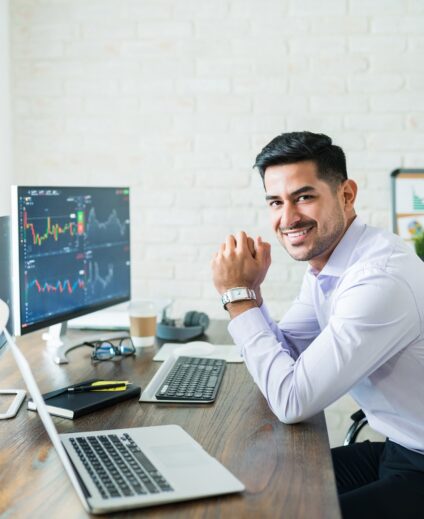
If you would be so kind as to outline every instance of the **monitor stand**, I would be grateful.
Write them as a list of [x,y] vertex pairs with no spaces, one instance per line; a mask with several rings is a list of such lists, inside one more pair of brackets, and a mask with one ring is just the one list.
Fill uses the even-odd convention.
[[16,395],[6,412],[0,414],[0,420],[9,419],[15,417],[21,405],[25,399],[26,395],[26,391],[21,389],[7,389],[3,390],[0,390],[0,395]]
[[109,332],[101,330],[85,331],[82,333],[78,333],[77,337],[72,338],[67,335],[67,322],[63,322],[55,325],[50,326],[48,332],[42,334],[42,339],[46,341],[48,348],[52,348],[54,362],[58,364],[63,364],[70,363],[66,356],[69,351],[78,347],[84,346],[84,342],[89,342],[96,341],[100,339],[105,340],[121,337],[126,333],[122,331],[118,332]]

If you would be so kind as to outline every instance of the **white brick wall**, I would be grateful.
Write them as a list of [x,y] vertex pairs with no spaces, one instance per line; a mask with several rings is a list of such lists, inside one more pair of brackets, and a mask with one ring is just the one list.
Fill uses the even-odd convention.
[[2,183],[2,187],[0,190],[0,216],[6,215],[10,214],[10,196],[8,186],[12,181],[12,159],[11,144],[12,140],[11,121],[10,62],[9,39],[9,6],[7,0],[0,0],[0,167]]
[[390,215],[390,171],[401,166],[424,167],[424,6],[420,0],[266,0],[11,0],[11,44],[15,175],[19,183],[64,184],[129,184],[132,188],[133,256],[133,284],[135,295],[176,297],[175,314],[194,308],[210,312],[211,316],[224,317],[210,280],[209,263],[212,254],[227,233],[243,229],[272,241],[274,262],[263,290],[274,316],[281,315],[295,295],[305,267],[290,260],[273,237],[264,208],[262,187],[257,172],[251,170],[257,152],[273,137],[282,131],[307,130],[326,132],[345,148],[351,176],[359,182],[358,210],[369,223],[389,227]]

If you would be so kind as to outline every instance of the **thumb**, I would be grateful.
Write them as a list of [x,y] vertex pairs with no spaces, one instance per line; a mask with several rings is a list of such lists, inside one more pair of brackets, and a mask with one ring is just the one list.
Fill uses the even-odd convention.
[[270,258],[270,254],[271,246],[268,242],[264,242],[260,236],[255,239],[255,246],[257,254],[257,258],[263,261],[264,260],[268,261]]

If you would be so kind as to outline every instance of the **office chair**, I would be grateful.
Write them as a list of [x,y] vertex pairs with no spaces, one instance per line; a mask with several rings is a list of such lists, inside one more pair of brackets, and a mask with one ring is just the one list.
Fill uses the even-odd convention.
[[347,432],[343,445],[346,446],[355,443],[357,437],[359,433],[362,429],[368,422],[366,417],[363,411],[360,409],[350,416],[353,421]]

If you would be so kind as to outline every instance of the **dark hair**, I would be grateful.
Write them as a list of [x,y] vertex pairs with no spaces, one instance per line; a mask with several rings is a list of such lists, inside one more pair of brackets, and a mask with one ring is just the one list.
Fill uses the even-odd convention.
[[305,131],[299,132],[284,133],[274,138],[271,142],[267,144],[257,156],[254,166],[258,168],[263,181],[266,168],[273,165],[279,165],[295,163],[306,160],[310,160],[315,162],[317,166],[317,177],[325,181],[333,187],[337,186],[348,178],[347,174],[346,161],[345,155],[341,147],[332,144],[332,139],[326,135]]

